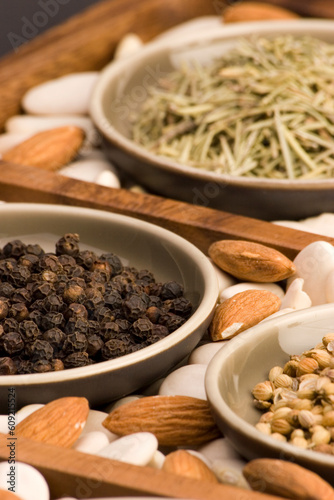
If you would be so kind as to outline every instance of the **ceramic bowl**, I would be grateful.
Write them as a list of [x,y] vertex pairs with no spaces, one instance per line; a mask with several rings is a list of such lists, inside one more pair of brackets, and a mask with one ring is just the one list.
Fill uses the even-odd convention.
[[102,72],[92,97],[90,112],[92,118],[105,140],[106,149],[112,162],[119,167],[120,172],[130,177],[153,193],[199,205],[220,209],[265,220],[284,219],[299,219],[334,210],[334,179],[318,180],[273,180],[262,178],[233,177],[228,175],[210,172],[177,163],[167,158],[151,154],[130,139],[130,115],[140,107],[147,97],[147,89],[160,77],[178,67],[182,61],[197,60],[201,62],[209,62],[232,47],[238,39],[250,37],[256,34],[270,37],[280,34],[307,35],[334,42],[334,20],[301,19],[297,20],[247,22],[224,25],[197,33],[185,33],[150,43],[139,52],[124,60],[109,64]]
[[183,285],[185,295],[194,304],[194,311],[191,317],[180,327],[165,338],[136,352],[114,359],[83,367],[44,373],[0,376],[0,411],[7,413],[8,387],[14,387],[17,407],[30,403],[43,403],[58,397],[74,395],[87,397],[93,406],[108,402],[132,392],[158,379],[187,356],[200,340],[210,321],[218,297],[218,287],[216,273],[207,257],[189,242],[171,232],[157,226],[132,218],[97,210],[56,205],[7,203],[0,206],[0,243],[1,247],[10,240],[19,239],[26,243],[39,243],[45,251],[55,252],[55,242],[65,233],[75,232],[80,235],[80,249],[90,248],[99,253],[108,251],[120,256],[124,263],[137,268],[150,270],[158,281],[175,280]]
[[234,447],[248,460],[261,457],[278,458],[293,461],[316,472],[333,484],[334,457],[323,453],[301,449],[291,444],[278,441],[258,431],[254,426],[258,421],[262,412],[254,407],[251,391],[256,384],[268,379],[269,370],[276,365],[283,366],[292,354],[300,354],[320,342],[323,336],[334,331],[334,304],[327,304],[290,313],[265,321],[234,338],[214,356],[207,369],[205,384],[208,399],[218,426]]

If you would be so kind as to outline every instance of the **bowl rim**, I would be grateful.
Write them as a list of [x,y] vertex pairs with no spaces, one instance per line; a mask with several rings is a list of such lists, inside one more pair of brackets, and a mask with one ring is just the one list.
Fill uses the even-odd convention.
[[120,80],[124,72],[128,71],[130,67],[137,68],[139,62],[151,56],[157,55],[162,51],[173,51],[187,46],[194,47],[217,40],[227,40],[256,33],[260,35],[270,34],[274,30],[279,29],[282,33],[305,34],[305,30],[316,30],[332,34],[334,30],[334,20],[317,18],[303,19],[251,21],[247,22],[224,25],[201,34],[200,41],[197,34],[189,33],[184,34],[181,41],[177,35],[174,39],[161,39],[150,41],[138,52],[123,59],[109,62],[101,72],[92,93],[89,112],[93,122],[103,136],[117,147],[133,156],[136,160],[144,162],[153,167],[158,167],[163,171],[169,171],[176,175],[184,175],[190,178],[242,187],[249,189],[280,189],[286,191],[298,189],[303,190],[313,189],[319,191],[333,189],[334,179],[279,179],[255,178],[218,173],[186,165],[173,161],[166,157],[155,155],[149,152],[121,133],[109,122],[102,105],[103,98],[111,82]]
[[189,336],[189,329],[193,329],[209,316],[214,310],[218,297],[219,290],[217,274],[212,264],[202,251],[187,240],[171,231],[149,222],[125,215],[90,208],[50,204],[28,203],[6,203],[0,205],[0,217],[8,212],[19,215],[24,211],[25,215],[30,211],[36,213],[41,212],[66,218],[70,213],[79,217],[93,219],[97,218],[112,222],[120,222],[129,227],[135,226],[141,230],[155,235],[162,241],[169,241],[176,247],[193,258],[203,278],[205,291],[201,302],[193,314],[183,325],[163,339],[151,345],[132,353],[113,359],[86,366],[51,372],[0,376],[0,386],[30,386],[44,384],[55,384],[61,382],[67,382],[100,375],[122,369],[147,360],[156,355],[181,342]]
[[333,315],[334,309],[334,303],[312,306],[312,307],[287,313],[276,318],[268,319],[240,334],[230,340],[226,346],[215,354],[211,360],[208,366],[205,377],[205,388],[209,404],[214,413],[219,414],[220,418],[224,421],[224,426],[245,437],[256,436],[256,440],[272,452],[280,452],[285,456],[293,456],[303,460],[316,462],[319,464],[334,466],[334,456],[329,455],[322,453],[316,453],[311,450],[305,450],[289,443],[275,440],[257,430],[254,426],[235,413],[229,406],[221,395],[219,388],[219,377],[225,361],[239,348],[245,348],[256,341],[259,337],[265,335],[266,331],[272,327],[278,327],[285,326],[296,323],[302,320],[312,319],[324,313],[328,317]]

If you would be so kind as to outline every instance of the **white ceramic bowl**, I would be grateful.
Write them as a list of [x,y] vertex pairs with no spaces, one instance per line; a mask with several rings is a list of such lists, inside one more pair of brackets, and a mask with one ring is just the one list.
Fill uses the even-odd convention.
[[324,212],[334,211],[334,179],[318,180],[274,180],[262,178],[251,178],[231,176],[207,171],[181,164],[161,156],[154,155],[132,141],[130,137],[130,115],[140,107],[148,95],[147,88],[156,82],[159,77],[179,67],[180,62],[194,60],[209,62],[231,48],[240,37],[250,37],[255,34],[271,37],[281,34],[308,35],[334,43],[334,20],[299,19],[289,20],[249,22],[226,25],[198,33],[186,34],[151,43],[132,56],[122,61],[111,63],[103,70],[93,93],[90,110],[91,116],[97,127],[105,139],[106,149],[111,159],[126,176],[130,176],[154,193],[200,205],[221,209],[267,220],[282,219],[300,219]]
[[334,456],[299,448],[291,444],[278,441],[258,431],[254,426],[258,421],[262,412],[254,407],[251,391],[256,384],[268,379],[269,370],[275,365],[284,366],[290,354],[299,354],[315,346],[326,334],[334,331],[334,304],[327,304],[290,313],[265,321],[237,336],[215,355],[207,368],[205,386],[209,402],[218,425],[225,436],[230,440],[232,445],[247,459],[263,457],[279,458],[293,461],[318,473],[334,485]]
[[191,317],[179,328],[165,338],[136,352],[114,359],[83,367],[44,373],[0,376],[0,412],[7,412],[8,387],[14,387],[17,407],[31,403],[41,403],[66,395],[86,396],[92,405],[99,405],[130,393],[161,377],[184,358],[197,345],[209,323],[218,297],[218,287],[216,273],[207,257],[189,242],[171,232],[157,226],[132,218],[97,210],[55,205],[7,203],[0,206],[0,246],[13,239],[20,239],[26,243],[38,243],[47,251],[55,252],[55,243],[64,233],[75,232],[80,235],[80,249],[92,248],[98,252],[108,251],[120,256],[126,264],[137,268],[150,270],[158,281],[175,280],[183,285],[185,296],[192,301],[195,309]]

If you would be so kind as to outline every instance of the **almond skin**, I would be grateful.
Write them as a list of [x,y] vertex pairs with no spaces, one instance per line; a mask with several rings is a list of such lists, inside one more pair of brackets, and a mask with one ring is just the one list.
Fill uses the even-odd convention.
[[168,454],[166,457],[162,467],[163,471],[195,479],[206,481],[213,483],[218,483],[218,480],[210,468],[199,458],[184,450],[178,450]]
[[247,290],[236,294],[236,295],[224,301],[216,307],[209,329],[211,340],[216,341],[229,339],[235,336],[249,328],[257,324],[264,319],[279,310],[282,301],[276,295],[269,291],[263,290]]
[[17,425],[15,431],[16,435],[28,438],[34,440],[63,447],[70,448],[79,437],[86,422],[89,411],[89,405],[86,398],[74,397],[64,397],[51,402],[29,415]]
[[11,492],[11,491],[0,489],[0,499],[3,500],[22,500],[22,497],[17,496],[16,494]]
[[239,279],[254,282],[276,282],[287,278],[295,274],[296,270],[294,263],[280,252],[276,250],[261,244],[240,240],[222,240],[212,243],[208,250],[208,254],[216,265],[226,272]]
[[2,159],[9,162],[35,167],[51,171],[55,171],[61,168],[70,162],[77,154],[84,141],[85,135],[84,131],[80,128],[75,126],[66,126],[43,131],[35,134],[31,137],[4,153]]
[[224,9],[223,16],[224,23],[231,23],[240,22],[282,19],[298,19],[300,16],[296,13],[282,7],[258,2],[239,2]]
[[246,464],[243,470],[243,474],[253,490],[297,500],[334,500],[334,490],[328,483],[315,473],[305,468],[294,463],[276,459],[255,459]]
[[154,434],[158,440],[159,444],[165,446],[182,446],[199,445],[222,436],[214,421],[207,401],[187,396],[149,396],[125,404],[113,410],[103,422],[103,426],[113,433],[122,436],[138,432],[150,432]]

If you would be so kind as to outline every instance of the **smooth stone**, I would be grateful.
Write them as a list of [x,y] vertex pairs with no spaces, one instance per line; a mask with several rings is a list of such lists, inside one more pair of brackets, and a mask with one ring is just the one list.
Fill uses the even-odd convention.
[[207,366],[204,364],[193,364],[187,365],[181,367],[167,375],[160,387],[159,391],[159,395],[178,395],[189,396],[205,400],[207,399],[204,382]]
[[117,60],[124,59],[134,54],[140,50],[144,45],[142,40],[137,34],[133,33],[128,33],[121,39],[117,46],[115,50],[113,60]]
[[151,461],[158,448],[158,441],[154,434],[147,432],[138,432],[122,437],[111,443],[96,454],[99,456],[104,457],[136,465],[146,466]]
[[291,312],[295,311],[295,309],[286,307],[288,308],[281,309],[270,315],[264,319],[259,323],[261,323],[286,314]]
[[197,364],[208,365],[213,357],[220,349],[225,347],[228,343],[228,341],[223,341],[219,342],[209,342],[198,347],[194,349],[190,355],[188,362],[190,364]]
[[136,192],[134,193],[144,194],[148,192],[146,189],[139,185],[132,185],[129,189],[129,191]]
[[111,442],[119,438],[119,436],[111,432],[102,425],[102,423],[108,415],[108,413],[97,410],[90,409],[88,415],[87,419],[82,432],[81,436],[94,431],[98,431],[104,433],[107,437],[110,443]]
[[161,469],[162,467],[166,457],[165,456],[160,450],[157,450],[150,461],[147,465],[148,466],[157,469]]
[[220,483],[238,487],[241,488],[250,489],[249,485],[242,473],[243,468],[246,464],[246,461],[231,460],[227,461],[222,461],[218,460],[213,463],[211,468],[216,476]]
[[74,443],[73,448],[78,451],[91,454],[95,454],[99,451],[104,448],[109,444],[109,440],[106,434],[100,431],[90,431],[92,432],[87,432],[79,437],[77,441]]
[[86,135],[85,145],[93,147],[99,145],[101,141],[100,136],[89,117],[77,115],[61,115],[57,116],[53,115],[42,116],[24,115],[15,115],[8,119],[5,124],[5,130],[9,133],[13,133],[28,134],[32,135],[42,131],[64,126],[71,125],[80,127],[85,131]]
[[130,396],[126,396],[120,399],[115,402],[111,403],[107,406],[105,407],[105,411],[109,413],[108,414],[117,408],[123,405],[139,399],[144,396],[138,395],[132,395]]
[[309,296],[303,289],[304,283],[304,279],[300,278],[296,278],[291,284],[288,289],[281,303],[281,310],[288,308],[295,310],[307,308],[312,306],[312,302]]
[[241,456],[233,447],[226,438],[218,438],[207,443],[199,447],[197,451],[202,454],[212,463],[219,460],[222,461],[227,460],[240,460]]
[[304,227],[304,229],[318,234],[330,237],[334,237],[334,213],[324,213],[318,216],[305,219],[301,222]]
[[327,302],[330,303],[334,302],[334,270],[330,272],[327,277],[325,287],[325,293]]
[[16,412],[16,424],[17,424],[36,411],[44,406],[44,404],[32,404],[22,407],[21,409]]
[[278,285],[274,283],[268,283],[246,282],[242,282],[237,284],[236,284],[227,288],[220,293],[219,297],[219,301],[221,302],[232,297],[236,294],[248,290],[267,290],[275,294],[281,299],[284,297],[284,290]]
[[312,231],[305,226],[302,222],[296,221],[282,220],[278,220],[280,221],[272,221],[274,224],[286,227],[293,229],[296,229],[301,231],[312,232]]
[[95,179],[95,183],[106,187],[114,188],[118,189],[122,186],[121,185],[120,181],[117,175],[113,172],[109,170],[105,170],[98,174],[98,175]]
[[[22,500],[50,500],[50,494],[48,485],[42,474],[35,468],[23,462],[15,461],[15,493]],[[8,489],[8,476],[10,472],[10,465],[7,460],[6,462],[0,462],[0,489]]]
[[218,281],[219,290],[219,294],[229,287],[234,286],[237,282],[237,280],[233,277],[221,269],[209,258],[210,261],[215,269]]
[[27,133],[2,133],[4,134],[0,134],[0,155],[1,155],[12,148],[23,142],[31,136],[31,134]]
[[141,390],[143,396],[149,396],[158,395],[160,387],[162,384],[164,380],[164,378],[160,378],[158,379],[146,387]]
[[28,113],[35,115],[48,115],[71,114],[87,115],[89,112],[89,108],[92,92],[99,77],[99,72],[85,72],[68,74],[64,76],[44,82],[29,89],[23,97],[21,103],[24,110]]
[[311,300],[313,306],[327,303],[326,290],[326,280],[330,272],[334,270],[334,248],[330,243],[322,241],[317,241],[308,245],[300,251],[294,260],[296,271],[295,275],[288,279],[288,290],[295,279],[300,278],[304,279],[303,291],[307,293]]
[[59,173],[64,176],[88,182],[96,182],[96,180],[102,172],[105,172],[107,168],[111,168],[106,161],[97,159],[92,159],[89,158],[85,159],[79,159],[69,164],[60,170]]

